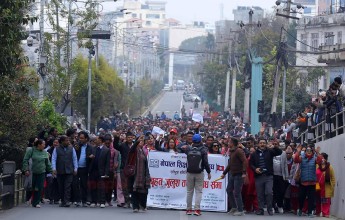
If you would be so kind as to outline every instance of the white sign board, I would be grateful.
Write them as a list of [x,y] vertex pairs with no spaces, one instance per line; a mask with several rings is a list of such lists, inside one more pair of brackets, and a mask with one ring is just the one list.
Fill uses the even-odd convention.
[[[186,209],[186,178],[187,158],[187,154],[181,154],[158,152],[153,152],[151,151],[148,156],[148,160],[151,179],[151,187],[148,194],[147,205],[151,207],[174,209]],[[208,181],[206,171],[204,172],[205,176],[204,181],[203,195],[201,205],[201,210],[208,211],[227,212],[227,195],[226,191],[227,183],[227,177],[214,183],[213,181],[221,176],[227,165],[228,158],[220,155],[208,155],[212,179]]]

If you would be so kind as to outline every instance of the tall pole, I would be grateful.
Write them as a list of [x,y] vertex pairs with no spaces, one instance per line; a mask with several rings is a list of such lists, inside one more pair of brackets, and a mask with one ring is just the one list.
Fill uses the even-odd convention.
[[[96,68],[100,67],[99,66],[99,39],[96,39],[96,45],[95,50],[96,48],[96,54],[95,52],[96,56],[95,58],[96,62]],[[97,18],[97,26],[100,22],[99,21],[99,12],[100,14],[99,9],[99,4],[101,4],[96,2]]]
[[231,54],[232,44],[230,40],[229,47],[229,57],[228,64],[229,66],[226,77],[226,83],[225,96],[224,111],[227,111],[229,108],[229,104],[230,82],[230,74],[232,67],[232,52]]
[[[279,65],[280,61],[278,59],[277,64],[277,66],[275,79],[274,90],[273,94],[271,110],[271,114],[276,113],[277,109],[277,105],[279,89],[279,85],[281,76],[281,74],[279,70]],[[285,8],[286,21],[283,26],[286,31],[289,24],[289,19],[291,8],[291,0],[288,0],[286,10]],[[282,33],[282,41],[284,44],[287,40],[287,34],[284,30]],[[284,113],[281,113],[285,115],[285,94],[283,94],[284,109]],[[286,79],[286,69],[284,68],[285,69],[284,72],[285,76],[284,76]],[[286,84],[286,80],[282,83],[285,84]],[[286,85],[283,85],[283,87],[286,87]]]
[[286,76],[287,68],[284,67],[283,83],[283,87],[282,102],[282,118],[286,117],[285,116],[286,100]]
[[87,129],[90,133],[91,131],[91,100],[91,94],[92,74],[91,70],[92,60],[92,56],[90,52],[89,51],[88,62],[88,106],[87,125]]
[[[38,67],[38,71],[42,71],[42,67],[43,68],[41,65],[42,61],[42,57],[43,57],[45,53],[44,50],[45,37],[44,36],[44,14],[45,0],[41,0],[40,3],[40,24],[39,22],[40,28],[40,43],[39,58]],[[42,102],[44,97],[44,81],[43,76],[42,74],[38,74],[40,75],[39,86],[39,102]]]
[[[244,107],[244,115],[243,122],[245,123],[249,123],[250,105],[250,86],[246,86],[249,88],[245,88]],[[254,12],[255,11],[251,10],[249,12],[249,30],[248,45],[249,51],[251,51],[252,43],[252,34],[253,20],[253,16]],[[247,71],[245,79],[246,78],[245,82],[248,83],[250,78],[251,72],[248,72]]]
[[56,35],[57,39],[56,39],[58,43],[57,46],[57,54],[58,64],[61,65],[61,47],[59,42],[60,38],[60,32],[59,28],[60,30],[59,21],[59,1],[54,2],[56,3],[55,5],[56,9],[55,7],[56,13],[56,27],[57,31]]
[[234,52],[235,54],[234,59],[236,64],[236,68],[232,68],[232,85],[231,102],[231,112],[234,114],[236,110],[236,90],[237,72],[238,64],[236,56],[237,50],[237,36],[236,34],[235,41],[236,41],[235,46]]

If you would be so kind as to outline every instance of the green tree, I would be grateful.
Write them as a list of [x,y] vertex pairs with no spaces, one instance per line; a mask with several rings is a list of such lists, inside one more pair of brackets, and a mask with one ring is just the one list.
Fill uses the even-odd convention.
[[[120,79],[115,71],[108,65],[103,57],[100,57],[99,62],[99,66],[97,69],[94,61],[92,64],[92,104],[91,109],[92,119],[92,126],[94,126],[100,116],[108,115],[112,114],[115,109],[125,111],[129,104],[126,102],[124,82]],[[75,59],[72,65],[72,70],[76,76],[75,80],[72,87],[73,102],[72,106],[86,118],[87,114],[88,80],[88,61],[79,54]]]
[[18,167],[22,159],[22,153],[28,139],[31,136],[36,132],[37,122],[36,112],[33,101],[28,94],[33,84],[37,84],[37,78],[31,74],[31,71],[25,68],[22,62],[24,58],[20,40],[25,39],[25,34],[22,26],[37,21],[37,17],[30,17],[27,13],[27,9],[31,7],[33,0],[2,0],[0,8],[0,32],[2,36],[0,43],[1,52],[0,55],[0,132],[0,162],[7,160],[12,160],[17,162]]

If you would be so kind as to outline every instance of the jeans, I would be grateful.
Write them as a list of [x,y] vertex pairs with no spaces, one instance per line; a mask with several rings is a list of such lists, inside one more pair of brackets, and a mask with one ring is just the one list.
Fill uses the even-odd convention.
[[191,210],[192,208],[192,202],[194,191],[195,189],[195,195],[196,193],[195,200],[195,207],[194,205],[195,210],[200,210],[200,205],[202,197],[202,193],[204,181],[204,172],[202,172],[197,174],[191,173],[187,173],[186,185],[187,189],[187,210]]
[[272,211],[273,190],[273,176],[271,175],[261,175],[255,177],[255,182],[258,199],[259,205],[259,210],[263,211],[264,207],[266,201],[267,209],[268,210]]
[[65,204],[70,202],[71,200],[71,190],[73,178],[73,174],[58,174],[57,177],[58,184],[59,190],[59,196],[60,194],[62,204]]
[[227,188],[227,192],[229,197],[230,203],[232,208],[237,208],[239,212],[242,212],[243,210],[243,204],[241,192],[242,192],[242,187],[244,182],[242,176],[242,174],[234,175],[234,176],[229,173],[229,182]]

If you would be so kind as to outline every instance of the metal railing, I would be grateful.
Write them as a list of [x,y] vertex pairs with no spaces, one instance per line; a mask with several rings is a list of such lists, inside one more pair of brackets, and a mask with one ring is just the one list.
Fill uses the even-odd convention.
[[3,209],[10,209],[22,203],[24,203],[25,199],[24,181],[23,176],[21,171],[18,171],[14,172],[15,168],[15,163],[10,161],[8,162],[4,162],[2,165],[3,170],[3,174],[0,174],[0,210]]
[[303,143],[315,143],[327,140],[337,136],[344,133],[345,127],[345,108],[344,110],[333,115],[326,114],[325,119],[326,117],[326,119],[316,125],[312,127],[314,136],[314,138],[309,139],[308,136],[308,130],[304,131],[303,133],[299,135],[298,139],[300,139],[302,144]]

